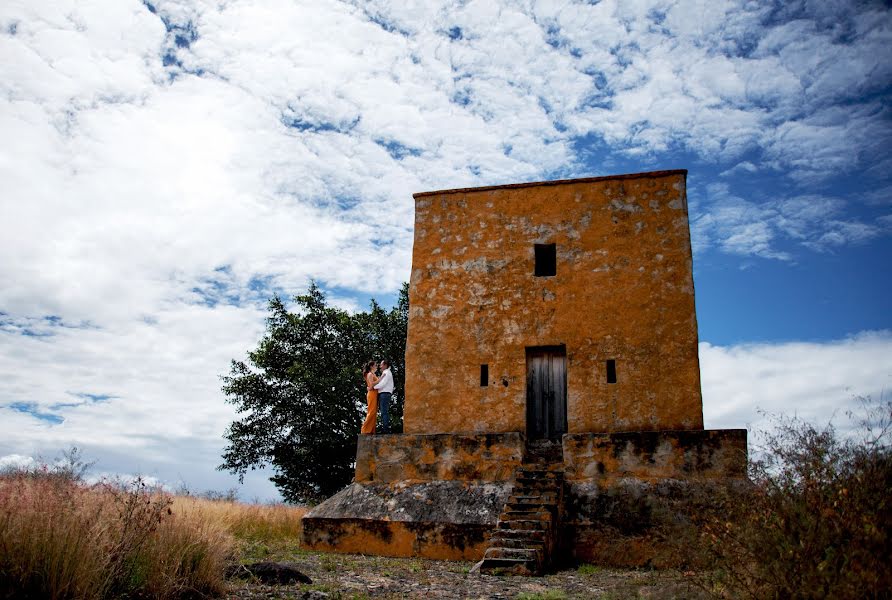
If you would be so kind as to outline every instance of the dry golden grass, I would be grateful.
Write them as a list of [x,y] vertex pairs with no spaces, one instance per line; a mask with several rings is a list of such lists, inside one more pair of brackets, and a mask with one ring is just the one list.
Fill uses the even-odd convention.
[[271,546],[297,546],[301,531],[301,519],[307,509],[282,505],[257,505],[167,494],[138,483],[126,486],[105,483],[87,486],[69,473],[38,471],[0,474],[0,598],[98,599],[135,596],[165,599],[220,596],[225,592],[224,569],[244,548],[263,549],[261,555]]
[[234,559],[239,538],[296,536],[300,530],[300,510],[281,506],[257,506],[173,497],[138,484],[126,487],[106,484],[87,486],[69,478],[48,473],[22,473],[0,476],[0,598],[100,599],[127,596],[151,597],[161,599],[218,596],[226,591],[223,575],[226,564]]
[[204,518],[219,525],[235,537],[242,540],[270,542],[299,540],[301,532],[301,519],[308,509],[304,507],[297,507],[280,504],[267,505],[253,504],[244,504],[239,502],[211,500],[188,496],[175,496],[171,507],[174,512],[202,514]]

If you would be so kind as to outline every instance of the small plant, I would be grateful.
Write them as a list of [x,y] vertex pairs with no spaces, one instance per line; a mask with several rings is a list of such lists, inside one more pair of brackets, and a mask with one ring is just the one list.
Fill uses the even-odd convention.
[[515,598],[518,600],[565,600],[567,597],[566,593],[561,590],[547,590],[540,592],[522,592]]
[[603,568],[599,566],[590,564],[583,564],[578,567],[577,572],[582,575],[592,575],[597,574],[603,571]]
[[320,565],[322,569],[329,572],[333,572],[338,570],[338,565],[336,561],[332,557],[328,555],[323,555],[320,559]]

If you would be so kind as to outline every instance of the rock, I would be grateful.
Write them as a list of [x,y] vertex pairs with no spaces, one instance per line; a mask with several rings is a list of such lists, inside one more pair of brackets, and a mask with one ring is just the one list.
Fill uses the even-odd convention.
[[328,593],[316,590],[310,590],[306,591],[300,596],[301,600],[324,600],[330,598],[330,596]]
[[227,568],[225,574],[227,578],[256,579],[266,584],[278,584],[301,583],[308,584],[312,583],[311,579],[296,568],[294,563],[260,562],[246,565],[232,565]]

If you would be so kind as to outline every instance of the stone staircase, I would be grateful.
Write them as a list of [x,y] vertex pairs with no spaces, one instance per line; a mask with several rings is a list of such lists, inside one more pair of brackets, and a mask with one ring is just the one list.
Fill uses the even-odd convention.
[[528,444],[526,460],[516,471],[513,490],[500,515],[496,528],[491,534],[488,547],[480,564],[480,572],[491,574],[541,575],[551,564],[551,560],[557,546],[563,499],[563,465],[560,441],[536,440]]

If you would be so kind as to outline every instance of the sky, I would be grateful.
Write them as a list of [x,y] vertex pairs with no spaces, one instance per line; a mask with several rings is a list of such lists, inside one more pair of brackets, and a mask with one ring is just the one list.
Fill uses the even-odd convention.
[[5,0],[0,3],[0,445],[0,466],[50,459],[73,444],[94,460],[93,475],[145,476],[165,485],[200,491],[238,487],[242,499],[276,499],[268,474],[251,473],[240,487],[235,476],[215,470],[225,443],[221,434],[236,415],[219,390],[232,359],[243,359],[262,336],[268,298],[300,293],[315,279],[338,307],[364,309],[372,297],[390,306],[410,271],[415,191],[682,168],[687,170],[705,420],[707,428],[765,426],[764,412],[795,415],[821,423],[842,418],[861,395],[888,399],[892,385],[892,20],[884,2],[711,0],[600,2],[237,0]]

